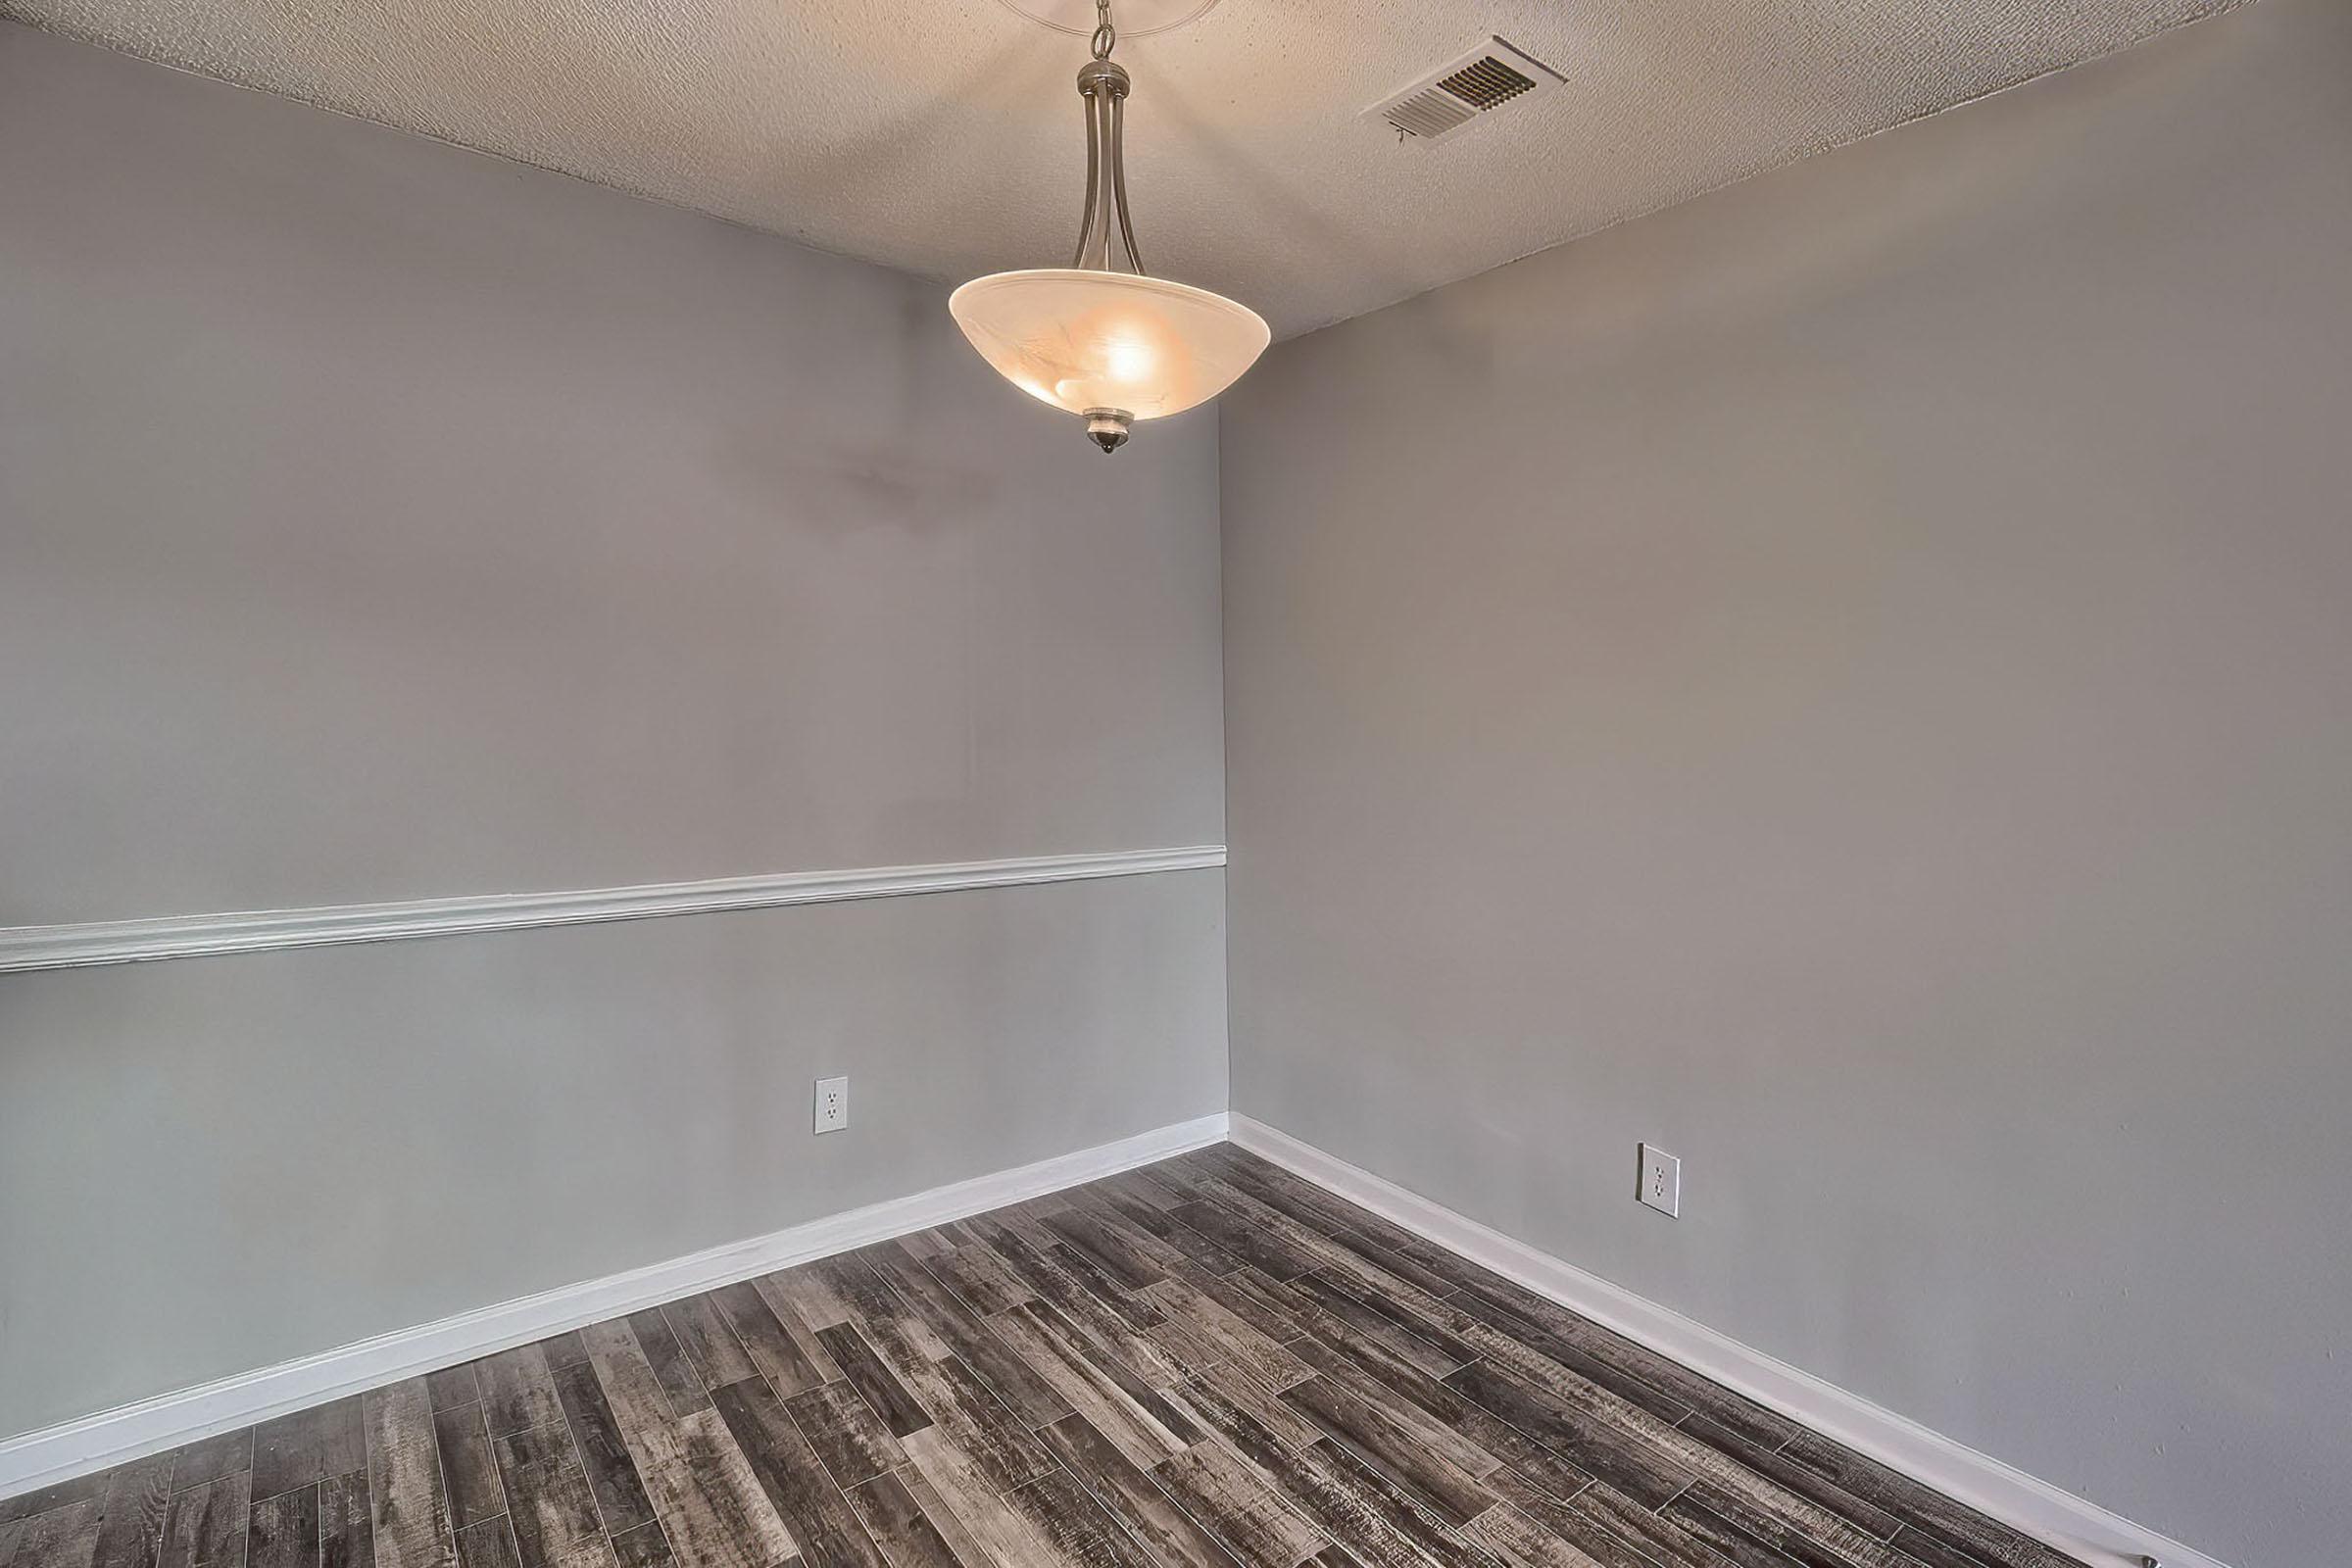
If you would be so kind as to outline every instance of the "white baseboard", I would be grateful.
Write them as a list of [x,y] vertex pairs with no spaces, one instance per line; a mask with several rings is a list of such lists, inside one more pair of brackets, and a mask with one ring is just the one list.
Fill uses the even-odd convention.
[[154,1397],[0,1442],[0,1496],[12,1495],[391,1382],[449,1366],[670,1299],[1076,1185],[1224,1140],[1228,1118],[1220,1112],[1059,1156],[891,1200],[674,1259],[488,1306],[279,1364]]
[[1232,1113],[1230,1141],[1437,1244],[1561,1304],[1880,1462],[2098,1568],[2224,1568],[2217,1560],[1948,1438],[1245,1115]]

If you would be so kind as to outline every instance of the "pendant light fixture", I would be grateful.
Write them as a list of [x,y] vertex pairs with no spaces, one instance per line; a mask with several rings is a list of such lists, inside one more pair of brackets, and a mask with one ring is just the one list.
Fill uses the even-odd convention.
[[[1216,396],[1250,368],[1270,341],[1270,328],[1254,312],[1217,294],[1145,273],[1128,208],[1122,149],[1123,105],[1132,84],[1127,71],[1109,58],[1117,39],[1108,0],[1097,0],[1092,57],[1076,77],[1087,124],[1087,189],[1079,242],[1071,267],[1001,272],[967,281],[953,293],[948,307],[969,341],[1002,375],[1041,400],[1085,418],[1087,433],[1106,455],[1125,443],[1134,421],[1175,415]],[[1113,225],[1126,270],[1113,268]]]

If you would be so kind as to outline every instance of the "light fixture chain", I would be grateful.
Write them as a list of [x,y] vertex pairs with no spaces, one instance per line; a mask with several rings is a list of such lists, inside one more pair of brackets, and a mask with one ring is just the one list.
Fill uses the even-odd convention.
[[1098,24],[1092,36],[1092,57],[1099,61],[1107,59],[1115,46],[1116,33],[1111,15],[1110,0],[1097,0]]

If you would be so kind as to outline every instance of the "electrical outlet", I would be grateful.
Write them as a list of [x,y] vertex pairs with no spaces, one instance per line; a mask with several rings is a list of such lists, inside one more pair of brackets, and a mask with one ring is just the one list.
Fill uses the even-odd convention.
[[822,1134],[843,1129],[849,1125],[849,1078],[844,1076],[816,1080],[815,1085],[813,1119],[813,1133]]
[[1680,1158],[1643,1143],[1639,1148],[1640,1157],[1638,1200],[1672,1217],[1679,1217],[1680,1180]]

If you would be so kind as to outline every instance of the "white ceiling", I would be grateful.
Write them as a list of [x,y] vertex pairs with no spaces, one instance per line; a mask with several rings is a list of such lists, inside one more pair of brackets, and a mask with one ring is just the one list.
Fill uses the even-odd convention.
[[[2236,2],[2232,0],[1225,0],[1199,22],[1119,47],[1137,81],[1129,116],[1130,176],[1140,242],[1151,270],[1250,302],[1285,335],[1365,311],[1769,168],[2124,46]],[[1,16],[708,212],[828,249],[950,281],[1004,268],[1066,264],[1082,195],[1083,138],[1072,79],[1085,44],[986,0],[3,0]],[[1558,68],[1568,86],[1438,146],[1403,145],[1359,110],[1495,32]]]

